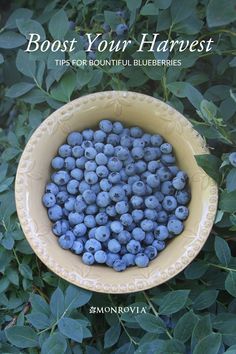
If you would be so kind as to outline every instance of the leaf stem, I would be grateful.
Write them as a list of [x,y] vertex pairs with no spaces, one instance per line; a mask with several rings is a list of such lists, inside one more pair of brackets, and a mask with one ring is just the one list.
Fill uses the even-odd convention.
[[18,265],[19,267],[21,263],[20,262],[15,249],[13,247],[13,253]]
[[230,268],[216,264],[212,263],[207,263],[207,265],[221,269],[228,271],[236,272],[236,269]]

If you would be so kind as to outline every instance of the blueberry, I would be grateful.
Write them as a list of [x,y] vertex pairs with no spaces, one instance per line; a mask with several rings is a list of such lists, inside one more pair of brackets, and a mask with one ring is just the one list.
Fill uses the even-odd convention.
[[168,166],[171,165],[175,164],[176,162],[175,156],[171,154],[163,154],[161,158],[161,162],[166,165]]
[[151,139],[151,143],[153,146],[157,146],[157,147],[161,146],[163,142],[163,138],[159,135],[152,135],[150,141]]
[[133,195],[130,200],[130,202],[133,208],[141,208],[143,205],[143,198],[139,196],[135,195]]
[[161,193],[164,195],[173,195],[175,192],[175,190],[173,186],[171,181],[164,181],[163,183],[162,181],[161,188]]
[[119,233],[120,233],[123,229],[124,228],[121,222],[116,220],[117,221],[112,221],[110,227],[113,232],[118,234]]
[[160,177],[156,174],[149,174],[147,178],[147,183],[150,187],[154,188],[158,188],[160,185]]
[[75,199],[76,201],[75,197],[69,197],[65,203],[64,206],[66,209],[66,210],[71,211],[73,211],[75,203]]
[[172,175],[171,172],[168,167],[162,167],[157,171],[157,175],[159,176],[161,182],[163,182],[171,179]]
[[106,155],[103,153],[101,152],[97,154],[95,158],[95,160],[98,166],[99,165],[106,165],[108,161],[108,159]]
[[134,222],[138,222],[142,220],[144,215],[144,212],[141,210],[136,209],[132,211],[132,214],[131,214],[134,221]]
[[99,143],[104,143],[106,138],[106,134],[105,132],[101,130],[96,130],[98,131],[95,131],[94,135],[94,139],[95,143],[101,142]]
[[91,189],[91,185],[90,185],[84,180],[82,180],[79,185],[79,191],[82,195],[84,191],[88,189]]
[[147,255],[143,253],[140,253],[136,255],[135,260],[135,264],[139,267],[147,267],[149,263],[149,259]]
[[48,216],[51,221],[56,221],[62,218],[63,216],[63,212],[61,206],[60,206],[56,204],[54,205],[48,209]]
[[128,159],[129,155],[129,150],[127,148],[121,147],[121,149],[116,153],[116,157],[117,156],[119,160],[123,161],[127,159]]
[[82,156],[76,159],[76,167],[81,168],[79,169],[84,169],[85,167],[85,163],[89,160],[84,156]]
[[116,271],[120,272],[125,270],[126,268],[126,264],[124,260],[118,259],[114,261],[113,265],[113,269]]
[[[94,135],[94,131],[93,130],[88,128],[89,129],[84,129],[82,132],[83,139],[86,140],[90,141],[92,140]],[[78,144],[79,145],[82,143]]]
[[157,196],[151,195],[145,198],[145,206],[150,209],[156,209],[160,207],[160,204],[157,198],[155,197]]
[[144,140],[141,138],[136,138],[138,139],[134,139],[133,142],[133,148],[138,147],[144,148],[146,144]]
[[119,242],[115,239],[111,239],[110,241],[109,239],[108,246],[108,250],[113,253],[117,253],[121,250],[121,246]]
[[76,179],[72,179],[68,182],[67,187],[67,189],[68,193],[72,194],[75,195],[73,194],[78,194],[79,188],[79,181],[75,180]]
[[95,218],[97,224],[100,225],[106,225],[108,221],[108,216],[105,212],[101,212],[97,214]]
[[89,204],[85,210],[85,213],[89,215],[93,215],[97,214],[98,210],[98,208],[96,204],[91,204],[90,206]]
[[60,191],[59,190],[58,186],[54,183],[49,183],[47,184],[45,189],[46,193],[51,193],[55,195],[58,195],[56,194]]
[[148,219],[145,219],[141,221],[140,225],[143,231],[145,232],[149,232],[153,230],[153,223],[152,221]]
[[125,135],[121,137],[120,142],[121,146],[128,148],[130,148],[132,146],[133,140],[131,137]]
[[69,134],[67,138],[67,143],[72,146],[81,145],[83,138],[81,134],[82,133],[77,132],[73,132]]
[[132,233],[133,239],[137,241],[141,241],[144,240],[145,236],[145,233],[141,228],[137,227],[133,229]]
[[88,147],[87,149],[86,147],[84,154],[87,159],[92,160],[96,157],[97,153],[96,149],[92,147]]
[[114,145],[109,144],[105,144],[104,147],[103,151],[106,156],[112,156],[114,154],[114,150],[115,150],[113,146]]
[[108,240],[110,236],[110,231],[108,227],[106,226],[99,226],[98,228],[97,226],[95,233],[95,237],[98,241],[103,242]]
[[175,211],[175,214],[177,218],[181,220],[185,220],[188,216],[189,215],[189,211],[187,207],[185,206],[178,206]]
[[96,142],[98,143],[95,143],[94,148],[95,146],[96,151],[99,153],[103,152],[104,148],[104,144],[100,142]]
[[122,167],[122,162],[116,157],[110,157],[107,164],[108,169],[112,172],[119,172]]
[[147,167],[147,163],[146,165],[145,161],[140,160],[135,163],[135,167],[136,173],[140,174],[146,171]]
[[82,170],[78,168],[75,168],[71,170],[70,174],[72,178],[77,180],[80,181],[83,179],[83,172]]
[[124,127],[122,123],[117,121],[118,122],[114,122],[113,124],[113,128],[112,129],[113,133],[117,134],[121,134],[123,131]]
[[66,144],[62,145],[61,145],[58,150],[59,155],[64,158],[69,157],[67,156],[71,156],[72,152],[72,149],[70,145]]
[[169,212],[175,210],[177,206],[177,201],[175,197],[173,196],[165,196],[162,203],[163,209],[164,209]]
[[132,157],[136,160],[142,159],[144,155],[144,151],[142,147],[134,147],[131,151],[131,153]]
[[72,211],[68,214],[68,218],[70,225],[74,226],[75,225],[82,223],[84,219],[84,214],[82,213],[80,213]]
[[56,204],[56,198],[54,194],[52,193],[46,193],[43,195],[42,202],[43,200],[43,205],[48,208],[49,208]]
[[92,190],[95,194],[99,194],[97,193],[101,192],[101,190],[99,182],[96,183],[92,185],[91,186],[91,192]]
[[69,229],[69,224],[67,220],[61,219],[63,220],[59,220],[54,223],[52,229],[53,233],[57,236],[60,236],[66,233]]
[[113,217],[117,215],[116,210],[114,205],[108,205],[106,208],[106,212],[109,216]]
[[104,191],[109,192],[110,188],[111,190],[112,184],[107,178],[103,178],[99,183],[100,184],[100,188]]
[[100,242],[96,239],[90,239],[86,241],[85,246],[86,251],[93,253],[94,253],[99,250],[101,250],[102,247]]
[[81,145],[84,150],[88,148],[93,147],[93,142],[89,140],[85,140],[81,143],[83,144]]
[[157,211],[153,209],[145,209],[144,211],[144,215],[146,219],[152,220],[156,220],[157,218]]
[[72,156],[76,158],[82,157],[84,153],[84,148],[83,150],[82,146],[74,146],[72,149]]
[[99,178],[104,178],[108,176],[109,175],[109,171],[106,166],[102,165],[98,166],[96,169],[96,173]]
[[74,232],[68,231],[64,234],[65,235],[60,236],[58,240],[60,246],[64,249],[70,249],[72,246],[75,239],[75,237],[73,233]]
[[74,169],[75,167],[75,158],[73,157],[67,157],[66,159],[65,157],[64,164],[66,169],[70,171]]
[[118,202],[117,202],[115,206],[116,210],[117,213],[121,215],[127,213],[129,211],[129,207],[128,202],[124,201],[120,201]]
[[105,32],[110,32],[111,29],[109,24],[105,23],[103,23],[102,27]]
[[77,254],[81,254],[82,253],[84,248],[83,243],[81,240],[75,240],[73,243],[72,247],[71,248],[72,251]]
[[177,190],[181,190],[184,189],[184,188],[186,184],[186,182],[184,178],[181,178],[176,176],[172,181],[172,183],[173,187]]
[[115,261],[119,259],[119,255],[111,252],[108,252],[107,255],[106,265],[109,265],[107,266],[112,267]]
[[112,201],[116,202],[124,200],[125,196],[125,193],[122,187],[122,186],[117,185],[113,187],[112,187],[109,192],[109,195]]
[[91,204],[95,203],[97,197],[95,193],[91,190],[87,189],[89,190],[85,190],[82,194],[84,200],[87,204]]
[[162,241],[168,238],[169,234],[169,232],[166,226],[164,225],[159,225],[154,231],[154,235],[157,240],[161,240]]
[[112,131],[113,127],[113,125],[111,121],[106,119],[102,120],[99,123],[99,128],[106,133],[110,133]]
[[116,172],[111,172],[108,176],[108,181],[113,184],[119,183],[121,180],[121,178],[120,173]]
[[122,224],[122,225],[127,226],[128,226],[132,224],[133,220],[132,216],[128,213],[125,213],[121,215],[120,220]]
[[115,146],[119,145],[120,141],[120,139],[119,135],[112,133],[110,134],[109,134],[107,138],[107,143],[109,144],[113,144],[111,145]]
[[96,225],[95,217],[92,215],[86,215],[84,218],[84,223],[86,227],[90,228],[94,228]]
[[123,255],[122,258],[122,259],[125,263],[127,267],[134,265],[135,265],[135,255],[131,253],[127,253]]
[[181,191],[177,191],[176,196],[177,202],[180,204],[184,205],[188,204],[191,198],[190,193],[186,190],[179,190]]
[[86,208],[87,206],[82,197],[83,196],[77,196],[75,201],[74,204],[74,210],[79,213],[83,212]]
[[99,207],[107,207],[109,205],[110,201],[110,194],[107,192],[103,191],[99,193],[98,193],[97,197],[96,202]]
[[124,33],[128,31],[128,26],[126,24],[122,23],[123,24],[118,24],[116,27],[115,31],[118,36],[122,36]]
[[68,172],[62,170],[60,171],[59,171],[53,174],[52,178],[54,183],[60,186],[63,185],[67,184],[69,182],[70,178],[69,174],[68,173]]
[[154,240],[152,244],[152,246],[154,246],[157,250],[158,251],[162,251],[165,247],[165,242],[160,240]]
[[130,185],[126,183],[127,184],[125,184],[122,186],[125,193],[125,196],[130,196],[132,191],[132,189]]
[[183,223],[181,222],[183,221],[177,220],[170,220],[167,225],[167,227],[170,233],[175,234],[173,235],[178,235],[183,231],[184,227]]
[[160,147],[161,152],[164,154],[169,154],[172,152],[172,148],[173,149],[171,144],[167,143],[163,143]]
[[139,181],[135,182],[132,186],[132,190],[135,195],[141,196],[145,195],[146,191],[146,187],[144,183],[145,182]]
[[144,150],[144,159],[146,162],[150,162],[150,161],[158,159],[161,155],[159,148],[149,147],[145,147]]
[[97,172],[91,171],[89,172],[85,172],[84,174],[84,178],[86,182],[90,185],[94,184],[98,182],[98,177],[96,173]]
[[144,140],[146,146],[150,144],[151,140],[151,134],[145,133],[142,135],[142,140]]
[[229,157],[229,161],[233,167],[236,167],[236,152],[231,152],[233,153],[230,153]]
[[86,228],[85,224],[81,223],[76,225],[75,226],[73,229],[73,231],[76,237],[81,237],[85,235],[87,231],[87,226]]
[[85,252],[82,257],[82,260],[84,264],[88,265],[92,265],[94,262],[95,261],[94,258],[93,254],[89,252]]
[[179,168],[175,165],[171,165],[173,166],[168,166],[169,170],[170,170],[172,175],[175,176],[176,176],[179,170]]
[[85,165],[85,169],[87,172],[96,171],[97,165],[95,161],[90,160],[86,162]]
[[107,255],[105,251],[101,250],[97,251],[96,251],[94,255],[95,261],[100,264],[106,263],[107,257]]
[[145,235],[145,239],[143,241],[144,244],[147,245],[152,245],[152,244],[154,240],[154,236],[152,232],[147,232]]
[[152,260],[157,257],[157,250],[154,246],[150,245],[151,246],[146,247],[144,251],[145,255],[148,255],[146,256],[150,259],[148,260]]
[[51,165],[54,169],[59,170],[63,168],[64,166],[64,159],[62,157],[58,156],[54,158],[53,158],[51,162]]
[[143,130],[139,127],[131,127],[130,129],[130,133],[131,137],[136,138],[141,138],[143,134]]
[[122,245],[126,244],[131,240],[131,236],[130,232],[129,232],[126,230],[122,230],[117,236],[117,238],[118,242]]
[[162,210],[158,212],[157,215],[157,220],[155,220],[159,223],[164,223],[168,220],[168,216],[166,211]]

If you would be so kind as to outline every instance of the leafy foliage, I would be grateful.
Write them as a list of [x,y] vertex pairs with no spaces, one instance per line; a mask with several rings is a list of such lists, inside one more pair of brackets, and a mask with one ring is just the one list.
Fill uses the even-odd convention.
[[[236,150],[235,114],[236,110],[235,77],[236,36],[235,32],[236,0],[183,0],[161,0],[144,1],[120,0],[113,2],[99,0],[39,1],[17,0],[7,7],[1,1],[0,60],[0,110],[1,118],[0,141],[0,319],[0,353],[95,354],[99,353],[156,354],[172,353],[181,354],[234,354],[236,350],[236,260],[235,256],[236,206],[236,168],[231,165],[229,158],[230,153]],[[173,106],[187,117],[198,132],[204,136],[212,154],[196,156],[197,163],[218,183],[220,196],[218,212],[212,232],[200,255],[183,272],[162,286],[143,292],[120,296],[98,295],[70,285],[52,273],[36,258],[24,237],[17,218],[14,200],[13,187],[17,163],[26,143],[35,129],[51,112],[72,99],[89,92],[117,89],[133,90],[153,95]],[[81,37],[86,31],[92,33],[103,32],[104,21],[114,30],[117,24],[124,22],[129,26],[127,37],[135,39],[125,53],[115,53],[111,58],[162,59],[182,59],[182,67],[161,66],[157,67],[95,67],[55,66],[55,59],[85,59],[87,55],[84,49]],[[193,40],[212,37],[215,41],[211,52],[136,53],[135,43],[139,43],[143,30],[149,33],[160,31],[160,38]],[[24,52],[30,32],[38,32],[43,40],[69,40],[76,37],[80,47],[76,53]],[[146,307],[148,313],[98,314],[88,313],[91,306]],[[111,56],[106,50],[104,53],[96,53],[97,58],[107,58]],[[107,38],[112,39],[113,34],[106,33]],[[121,17],[116,11],[123,12]]]

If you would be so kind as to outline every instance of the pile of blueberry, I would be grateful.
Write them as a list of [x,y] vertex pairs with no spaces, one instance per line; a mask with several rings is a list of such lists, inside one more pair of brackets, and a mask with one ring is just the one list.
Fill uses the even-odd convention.
[[184,228],[183,222],[188,216],[189,212],[187,206],[190,200],[187,175],[177,167],[172,145],[164,141],[160,135],[153,135],[146,133],[139,127],[125,128],[121,122],[113,122],[105,119],[100,121],[98,130],[86,129],[81,132],[73,132],[68,135],[67,142],[59,147],[57,156],[52,159],[51,164],[54,171],[51,176],[51,182],[46,185],[46,192],[42,199],[44,205],[48,210],[48,217],[53,222],[52,231],[57,237],[60,246],[82,256],[82,261],[89,266],[95,263],[105,264],[117,271],[122,271],[131,266],[146,267],[166,245],[166,241],[181,233]]

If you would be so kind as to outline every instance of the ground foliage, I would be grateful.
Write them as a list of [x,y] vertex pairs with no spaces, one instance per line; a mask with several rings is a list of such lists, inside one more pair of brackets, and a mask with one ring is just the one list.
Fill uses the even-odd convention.
[[[59,353],[94,354],[100,353],[211,354],[236,354],[236,260],[235,256],[236,204],[236,168],[229,164],[229,153],[236,150],[236,132],[235,127],[236,95],[234,90],[236,61],[235,56],[236,36],[233,22],[236,18],[236,0],[154,0],[150,1],[132,0],[107,1],[103,0],[34,1],[15,0],[11,5],[6,1],[1,1],[0,60],[0,108],[1,120],[0,141],[1,150],[0,163],[0,326],[0,353]],[[206,139],[213,155],[196,157],[198,162],[218,183],[220,195],[218,212],[211,235],[198,257],[181,273],[163,285],[147,291],[123,296],[93,294],[70,285],[49,271],[35,256],[24,237],[15,212],[13,186],[18,161],[24,147],[31,134],[48,114],[70,100],[85,94],[110,89],[126,89],[150,94],[168,103],[184,114]],[[114,29],[117,23],[126,22],[129,27],[129,37],[139,42],[141,32],[161,32],[160,39],[175,38],[192,40],[212,37],[215,43],[210,53],[172,53],[172,59],[182,59],[182,67],[137,68],[133,67],[89,68],[54,67],[55,55],[37,52],[30,55],[23,52],[29,30],[39,32],[42,37],[63,39],[77,37],[85,32],[101,32],[104,21]],[[89,306],[131,306],[148,306],[148,314],[89,314]],[[131,46],[125,56],[118,52],[117,58],[136,57],[135,46]],[[71,54],[72,58],[86,58],[82,44],[78,52]],[[155,58],[154,53],[145,53],[138,58]],[[125,12],[123,17],[116,16],[117,9]],[[108,52],[96,56],[108,58]],[[68,56],[62,53],[59,57]]]

